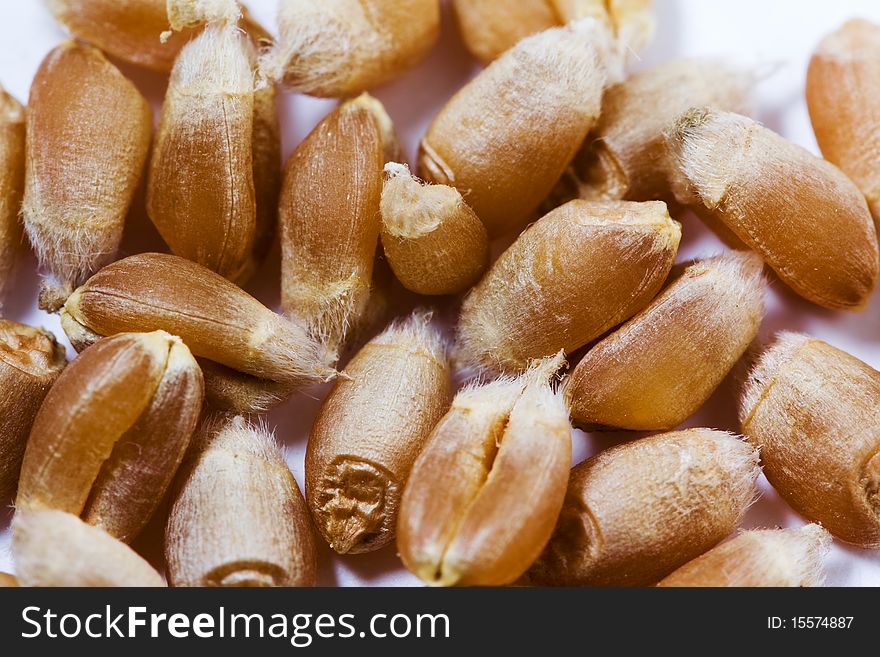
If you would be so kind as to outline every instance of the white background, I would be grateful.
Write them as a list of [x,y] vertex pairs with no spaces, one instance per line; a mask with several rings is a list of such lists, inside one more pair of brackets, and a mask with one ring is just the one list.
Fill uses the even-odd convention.
[[[774,130],[817,153],[803,98],[804,77],[810,52],[821,37],[850,17],[861,16],[880,22],[880,1],[860,0],[656,0],[657,31],[654,41],[634,67],[643,68],[678,56],[717,55],[756,67],[764,76],[755,91],[756,117]],[[392,116],[411,162],[424,129],[440,107],[478,68],[462,46],[446,7],[440,41],[428,57],[405,75],[375,92]],[[850,352],[880,368],[880,292],[876,293],[868,309],[859,315],[834,312],[810,305],[775,282],[767,293],[767,314],[760,333],[765,340],[783,328],[808,332]],[[38,0],[4,0],[0,33],[0,83],[22,102],[26,102],[30,81],[44,55],[65,36]],[[419,581],[402,569],[392,545],[374,554],[336,557],[324,546],[320,547],[320,585],[416,585]],[[270,414],[269,422],[287,448],[288,460],[298,481],[302,484],[302,459],[307,434],[324,388],[299,395]],[[880,585],[880,553],[835,545],[826,562],[829,585]],[[36,310],[37,280],[34,259],[28,255],[20,265],[13,298],[7,303],[7,318],[47,327],[67,344],[56,318]],[[288,95],[280,99],[284,158],[332,106],[335,102]],[[732,376],[685,426],[708,426],[736,431],[734,384]],[[762,497],[749,511],[745,527],[799,526],[805,522],[780,501],[762,478]],[[162,243],[144,215],[141,194],[127,226],[123,254],[163,249]],[[723,246],[692,217],[686,216],[679,260],[717,253]],[[266,304],[277,308],[279,271],[277,250],[248,289]],[[606,447],[640,435],[619,433],[590,434],[574,431],[575,462]],[[121,64],[158,111],[165,85],[164,77]],[[11,500],[0,501],[0,570],[12,570],[8,528]],[[161,562],[161,524],[155,521],[134,546],[155,562]],[[275,0],[246,1],[257,18],[273,31]]]

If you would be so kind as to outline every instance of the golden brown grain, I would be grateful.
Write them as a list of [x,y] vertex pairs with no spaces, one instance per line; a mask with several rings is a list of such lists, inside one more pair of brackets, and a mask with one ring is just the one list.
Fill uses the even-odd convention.
[[12,549],[19,581],[22,586],[49,587],[165,587],[164,579],[148,563],[130,548],[101,529],[85,523],[73,514],[55,510],[17,511],[13,524]]
[[150,216],[173,251],[202,264],[241,284],[250,278],[267,255],[275,234],[280,183],[280,131],[275,103],[275,86],[270,84],[255,90],[253,81],[256,52],[251,44],[259,46],[272,42],[269,35],[235,0],[168,0],[168,14],[173,31],[209,24],[177,57],[163,110],[151,165],[147,199]]
[[431,585],[504,585],[518,579],[538,556],[552,533],[565,494],[571,460],[571,436],[567,407],[562,395],[554,390],[549,381],[564,362],[561,354],[537,363],[519,378],[502,378],[487,384],[468,387],[457,394],[448,413],[439,421],[414,466],[403,495],[398,526],[398,549],[407,568]]
[[[195,34],[196,30],[184,28],[181,32],[168,32],[170,25],[167,9],[168,0],[47,0],[48,7],[56,19],[74,36],[94,44],[105,52],[122,60],[164,73],[170,72],[178,53]],[[241,26],[255,39],[264,40],[269,36],[264,29],[252,19],[244,7],[240,7],[242,14]],[[211,17],[202,6],[200,19]],[[196,5],[203,5],[202,0],[194,0]],[[178,6],[184,3],[175,1]]]
[[312,526],[305,501],[271,433],[249,423],[242,417],[208,417],[201,426],[188,460],[181,470],[180,484],[168,521],[165,538],[165,554],[172,586],[222,586],[226,587],[313,586],[316,574],[316,557]]
[[818,144],[825,158],[836,165],[853,180],[865,196],[875,221],[880,225],[880,168],[877,164],[874,146],[880,139],[880,103],[877,98],[880,91],[880,26],[862,19],[853,19],[826,37],[818,46],[811,59],[806,79],[806,97],[812,123]]
[[652,584],[714,546],[735,529],[755,495],[755,481],[759,472],[757,452],[747,443],[725,432],[702,429],[692,429],[653,436],[606,450],[573,468],[560,519],[546,550],[530,571],[533,583],[556,585],[644,586]]
[[393,324],[363,347],[355,356],[322,404],[310,434],[305,460],[306,496],[318,530],[334,550],[342,554],[372,551],[393,541],[400,498],[414,461],[425,444],[434,426],[447,410],[451,400],[451,384],[444,343],[438,329],[430,323],[430,314],[416,313],[405,321]]
[[286,164],[279,211],[282,251],[282,306],[286,314],[305,320],[311,333],[321,339],[330,350],[340,350],[352,325],[358,324],[368,302],[380,223],[379,208],[382,185],[382,170],[388,153],[397,147],[390,120],[380,102],[365,94],[353,100],[343,102],[312,131],[293,153]]
[[264,74],[271,80],[278,81],[295,90],[312,95],[331,97],[351,96],[396,77],[424,56],[433,46],[439,33],[439,0],[397,0],[390,2],[379,0],[281,0],[277,15],[279,38],[262,63]]
[[880,547],[880,384],[880,373],[862,361],[826,343],[802,334],[783,332],[761,356],[749,375],[744,388],[740,411],[742,430],[759,449],[767,478],[777,491],[799,512],[812,521],[819,522],[838,538],[865,547]]
[[552,5],[552,0],[453,0],[453,6],[459,31],[468,50],[475,56],[485,62],[490,62],[524,38],[533,34],[559,25],[559,18]]
[[485,62],[490,62],[524,38],[538,32],[584,18],[593,18],[605,24],[626,49],[634,53],[648,42],[653,32],[653,20],[650,14],[651,0],[454,0],[453,5],[460,32],[467,47],[474,55]]
[[745,531],[726,543],[720,545],[678,569],[657,584],[662,587],[809,587],[822,586],[824,579],[822,560],[830,547],[831,537],[821,526],[813,524],[798,529]]
[[489,264],[489,244],[485,227],[457,190],[448,186],[423,184],[412,176],[407,166],[390,162],[385,168],[386,176],[381,199],[381,239],[386,257],[396,276],[407,289],[420,294],[431,295],[455,294],[464,291],[476,282]]
[[14,492],[18,481],[21,464],[31,427],[44,398],[66,363],[64,348],[56,342],[55,337],[47,331],[0,318],[0,414],[0,498],[5,498]]
[[21,510],[56,509],[72,513],[123,541],[131,541],[146,524],[170,484],[188,446],[201,412],[203,393],[202,374],[188,349],[180,340],[161,331],[150,333],[121,334],[101,341],[85,351],[64,370],[48,394],[33,423],[23,461],[16,505]]
[[685,187],[675,191],[679,200],[703,208],[759,254],[795,292],[815,303],[832,308],[858,310],[864,306],[876,284],[879,269],[877,235],[863,195],[840,170],[750,119],[733,113],[695,108],[680,116],[667,135],[672,156]]
[[177,33],[165,42],[160,41],[160,36],[169,26],[165,0],[48,0],[48,5],[55,18],[75,36],[95,44],[106,52],[123,60],[162,72],[170,71],[177,53],[193,35],[192,31]]
[[522,371],[530,359],[546,357],[562,349],[570,353],[643,309],[659,291],[673,264],[681,234],[680,225],[670,218],[663,202],[641,203],[618,202],[592,203],[575,200],[551,212],[529,228],[506,250],[464,301],[458,325],[456,360],[489,371]]
[[10,588],[19,586],[17,578],[7,573],[0,572],[0,588]]
[[297,385],[333,377],[334,371],[328,367],[329,357],[319,345],[307,337],[300,326],[274,313],[238,287],[204,267],[173,255],[147,253],[128,257],[105,267],[71,295],[62,313],[62,324],[69,336],[84,332],[104,336],[129,331],[165,330],[180,337],[196,356],[211,360],[257,378]]
[[759,256],[750,252],[736,252],[676,268],[666,289],[646,308],[613,333],[591,348],[571,374],[568,390],[572,398],[572,417],[576,424],[586,427],[614,427],[635,430],[669,430],[680,424],[703,404],[743,354],[756,334],[763,314],[763,264]]
[[620,62],[605,28],[588,18],[563,28],[554,28],[523,40],[474,78],[448,102],[433,121],[421,143],[419,162],[420,175],[430,182],[456,187],[486,226],[491,238],[520,229],[557,182],[599,116],[602,95],[609,77],[616,78]]
[[115,254],[121,240],[124,220],[141,176],[148,151],[152,118],[150,107],[135,86],[96,48],[68,40],[54,49],[42,61],[31,86],[28,111],[25,192],[22,211],[25,229],[45,273],[40,298],[41,308],[57,311],[72,290]]
[[256,198],[254,182],[254,90],[251,45],[235,25],[210,25],[182,50],[175,63],[162,111],[150,165],[147,193],[147,213],[173,252],[209,268],[232,280],[240,279],[250,264],[256,238]]
[[2,312],[4,297],[10,288],[16,260],[22,243],[22,226],[19,218],[24,188],[25,154],[25,109],[0,86],[0,310]]

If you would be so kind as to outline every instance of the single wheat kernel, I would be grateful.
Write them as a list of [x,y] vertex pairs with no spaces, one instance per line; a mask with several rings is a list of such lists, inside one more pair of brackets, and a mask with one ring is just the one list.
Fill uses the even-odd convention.
[[865,547],[880,547],[880,389],[880,373],[862,361],[824,342],[802,334],[783,332],[761,356],[748,376],[741,401],[740,416],[743,432],[758,447],[767,479],[787,502],[811,521],[819,522],[839,539]]
[[[189,456],[181,470],[179,487],[168,520],[165,538],[165,552],[172,586],[260,587],[265,586],[313,586],[316,574],[316,556],[312,524],[305,501],[271,433],[241,417],[208,416],[202,423]],[[218,497],[217,490],[226,492]]]
[[163,238],[175,254],[201,264],[231,280],[238,281],[252,264],[257,224],[256,196],[254,180],[254,90],[251,47],[245,36],[233,25],[210,25],[182,50],[176,61],[163,107],[150,164],[147,192],[147,212]]
[[724,225],[749,247],[756,251],[793,290],[810,301],[831,308],[854,310],[863,308],[876,284],[880,265],[876,231],[863,195],[839,169],[748,118],[732,113],[706,108],[694,108],[681,115],[667,133],[671,154],[684,185],[675,192],[679,201],[698,207]]
[[386,176],[381,199],[381,239],[386,257],[395,275],[407,289],[420,294],[431,295],[455,294],[466,290],[478,280],[489,263],[489,246],[487,233],[481,221],[462,198],[457,190],[449,186],[423,184],[412,176],[407,166],[390,162],[385,168]]
[[469,386],[457,394],[448,413],[439,421],[414,466],[403,495],[398,523],[398,549],[407,568],[431,585],[504,585],[519,578],[540,554],[552,532],[565,495],[571,461],[571,433],[565,399],[549,382],[564,363],[562,354],[535,363],[527,372],[516,378],[503,377],[485,385]]
[[414,461],[424,446],[434,426],[447,410],[451,400],[451,383],[443,339],[437,328],[430,323],[430,314],[417,312],[405,321],[394,323],[367,344],[354,356],[321,406],[309,437],[305,461],[306,497],[318,530],[335,551],[342,554],[372,551],[393,541],[400,498]]
[[419,172],[428,182],[447,185],[457,188],[485,225],[491,238],[521,229],[560,178],[599,116],[605,86],[619,75],[620,62],[607,29],[595,20],[586,19],[562,28],[554,28],[524,39],[469,82],[448,102],[434,119],[421,143],[419,158]]
[[121,240],[124,221],[143,170],[149,147],[152,117],[149,105],[134,85],[96,48],[68,40],[52,50],[42,62],[31,85],[27,120],[25,191],[22,210],[25,230],[45,272],[40,298],[40,308],[56,312],[74,288],[114,256]]
[[49,391],[34,421],[23,460],[16,504],[20,510],[58,509],[74,514],[125,542],[133,540],[150,518],[170,484],[190,442],[202,409],[203,395],[202,373],[188,349],[180,340],[160,330],[152,333],[129,333],[107,338],[86,350],[65,369]]
[[651,585],[719,543],[735,529],[755,495],[755,481],[760,471],[757,452],[746,442],[725,432],[702,429],[692,429],[653,436],[604,451],[573,468],[560,519],[545,551],[529,572],[533,583],[556,585],[642,586]]
[[689,418],[708,398],[747,349],[757,332],[763,313],[763,264],[759,256],[751,252],[734,252],[676,268],[665,290],[646,308],[613,333],[594,345],[576,367],[567,382],[572,401],[572,417],[576,424],[585,427],[612,427],[635,430],[670,430]]
[[285,313],[303,320],[311,333],[322,341],[329,350],[340,351],[352,328],[360,322],[369,300],[373,268],[379,233],[383,165],[397,146],[391,122],[380,102],[364,94],[342,103],[321,122],[294,151],[285,167],[279,214],[282,255],[282,306]]

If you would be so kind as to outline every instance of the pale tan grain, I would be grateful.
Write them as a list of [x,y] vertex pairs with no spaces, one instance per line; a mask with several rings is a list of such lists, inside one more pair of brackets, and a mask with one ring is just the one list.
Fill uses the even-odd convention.
[[312,525],[305,501],[271,433],[241,417],[207,416],[200,428],[191,453],[181,472],[180,482],[168,520],[165,537],[165,553],[172,586],[262,587],[267,586],[313,586],[316,574],[316,556]]

